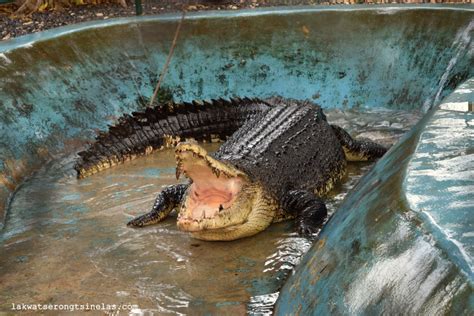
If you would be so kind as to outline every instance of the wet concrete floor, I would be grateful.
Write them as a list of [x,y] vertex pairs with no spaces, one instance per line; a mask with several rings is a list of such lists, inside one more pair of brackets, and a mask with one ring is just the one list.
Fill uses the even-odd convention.
[[[177,230],[174,215],[159,224],[141,229],[126,228],[126,221],[137,215],[149,211],[156,195],[163,186],[175,183],[174,154],[170,148],[82,180],[77,180],[72,170],[73,156],[62,158],[49,163],[18,190],[11,202],[5,226],[0,235],[0,311],[11,311],[13,304],[132,304],[134,312],[151,311],[161,314],[221,314],[270,313],[282,283],[311,245],[311,241],[298,237],[293,231],[291,222],[275,224],[265,231],[253,237],[230,242],[205,242],[192,239],[188,234]],[[325,112],[330,122],[345,127],[353,136],[370,138],[388,146],[394,143],[422,116],[418,113],[386,110],[365,112],[330,110]],[[327,198],[328,209],[333,213],[346,194],[372,165],[368,163],[351,163],[346,178]],[[218,148],[219,144],[207,144],[207,149],[211,151]]]

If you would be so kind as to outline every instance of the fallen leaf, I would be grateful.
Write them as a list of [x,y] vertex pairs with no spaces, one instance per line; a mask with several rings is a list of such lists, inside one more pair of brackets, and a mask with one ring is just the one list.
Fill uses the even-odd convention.
[[310,32],[309,28],[307,26],[303,25],[301,29],[305,36],[308,36]]
[[48,2],[47,2],[45,3],[44,3],[40,6],[39,6],[38,10],[39,12],[43,12],[48,6]]

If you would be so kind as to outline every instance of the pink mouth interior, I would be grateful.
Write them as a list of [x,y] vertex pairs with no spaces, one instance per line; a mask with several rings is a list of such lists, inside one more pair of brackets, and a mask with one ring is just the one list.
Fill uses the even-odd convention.
[[235,199],[241,189],[242,184],[242,180],[238,178],[229,178],[222,174],[218,177],[213,173],[210,167],[204,165],[191,163],[184,160],[183,169],[187,176],[193,180],[188,194],[187,205],[187,218],[194,219],[212,218],[221,211],[231,206]]

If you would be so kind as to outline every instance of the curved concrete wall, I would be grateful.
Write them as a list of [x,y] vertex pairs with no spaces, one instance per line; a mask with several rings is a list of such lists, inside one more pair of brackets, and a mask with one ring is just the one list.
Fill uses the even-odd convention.
[[[472,9],[466,6],[462,9],[415,7],[408,9],[389,7],[336,9],[323,7],[316,9],[292,9],[193,14],[186,20],[165,83],[177,101],[237,95],[264,96],[276,94],[303,99],[311,98],[325,107],[387,107],[415,109],[452,89],[463,79],[473,75],[472,60],[466,54],[465,32],[472,17]],[[90,140],[98,129],[103,129],[119,115],[137,109],[139,96],[149,97],[167,54],[179,16],[170,16],[123,19],[63,28],[0,43],[0,210],[4,210],[6,199],[26,175],[52,155],[77,149],[84,140]]]
[[[468,315],[474,310],[473,273],[473,257],[474,196],[472,190],[474,186],[473,168],[474,150],[474,113],[468,107],[474,103],[474,79],[470,79],[444,101],[441,107],[428,113],[406,137],[386,154],[349,194],[334,216],[323,229],[319,240],[304,257],[296,272],[287,282],[281,292],[275,315],[382,314],[440,315],[445,314]],[[455,102],[467,112],[443,110]]]

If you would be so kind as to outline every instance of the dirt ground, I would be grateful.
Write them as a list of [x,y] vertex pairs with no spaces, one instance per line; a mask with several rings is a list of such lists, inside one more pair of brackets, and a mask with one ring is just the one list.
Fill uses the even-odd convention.
[[[73,6],[55,10],[50,10],[34,13],[28,16],[18,17],[14,17],[13,14],[18,7],[14,4],[4,5],[0,5],[0,39],[3,40],[60,26],[93,20],[100,20],[118,17],[134,16],[136,14],[134,0],[128,0],[126,9],[117,3],[88,4],[79,6]],[[209,0],[186,1],[158,0],[142,0],[143,12],[144,15],[150,15],[169,12],[180,11],[184,8],[189,11],[214,10],[230,10],[244,8],[254,8],[262,6],[292,5],[313,4],[317,1],[307,1],[299,0],[287,1],[283,0],[269,1],[243,0],[231,1]]]
[[[47,10],[20,17],[15,17],[13,13],[19,8],[14,4],[0,4],[0,40],[7,40],[19,36],[49,29],[60,26],[93,20],[101,20],[118,17],[135,16],[135,7],[134,0],[127,0],[127,8],[123,7],[117,3],[102,3],[94,5],[90,4],[60,8],[53,10]],[[396,1],[386,0],[262,0],[177,0],[142,0],[143,10],[143,15],[152,15],[167,12],[180,11],[184,8],[189,11],[214,10],[235,10],[243,8],[252,8],[274,6],[297,5],[319,5],[363,3],[382,2],[388,3]],[[436,0],[404,0],[396,2],[407,2],[411,3],[430,2],[447,2]],[[469,2],[472,0],[451,0],[451,2],[455,2],[459,1]]]

